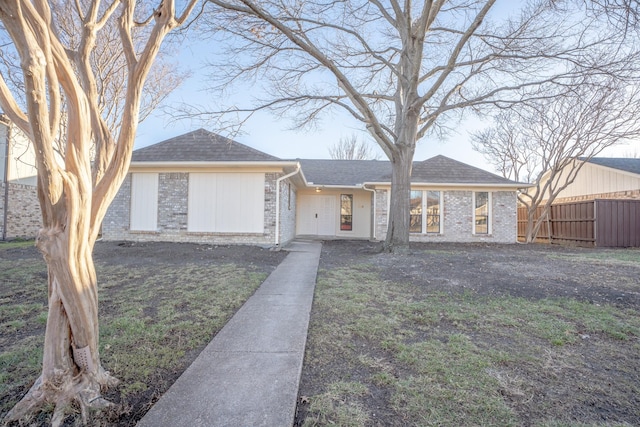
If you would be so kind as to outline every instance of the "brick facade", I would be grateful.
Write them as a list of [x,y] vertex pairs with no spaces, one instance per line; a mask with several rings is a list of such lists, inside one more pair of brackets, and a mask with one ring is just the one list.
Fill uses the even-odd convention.
[[[6,183],[0,181],[0,238],[4,237],[5,240],[11,240],[19,238],[26,239],[30,239],[35,238],[38,232],[42,227],[42,216],[35,186],[12,183],[8,183],[8,203],[5,203],[5,195],[7,191]],[[7,205],[6,218],[6,230],[4,230],[5,218],[5,205]]]
[[390,194],[388,190],[379,190],[375,190],[375,204],[376,202],[374,217],[374,229],[375,233],[374,236],[376,240],[385,240],[387,231],[388,221],[388,212],[387,208],[389,203],[388,198]]
[[[153,232],[129,231],[131,185],[131,174],[127,177],[111,206],[103,223],[103,237],[107,240],[164,241],[191,242],[213,244],[245,244],[271,247],[276,244],[276,190],[278,178],[282,177],[283,173],[266,173],[264,184],[264,233],[217,233],[189,232],[187,221],[189,174],[172,172],[158,174],[158,230]],[[473,234],[473,191],[447,190],[442,192],[443,203],[441,234],[410,234],[411,241],[428,242],[478,242],[515,243],[517,230],[516,195],[514,191],[491,191],[491,234]],[[280,182],[279,209],[280,220],[278,245],[283,246],[295,237],[297,192],[295,186],[288,178]],[[374,224],[376,240],[383,240],[386,236],[388,212],[388,190],[379,188],[376,192],[376,200]]]
[[[497,191],[491,192],[491,212],[490,216],[491,234],[473,234],[473,226],[472,191],[443,191],[443,210],[441,220],[441,234],[425,234],[411,233],[410,240],[416,242],[481,242],[504,243],[515,243],[517,239],[517,230],[516,191]],[[376,239],[381,240],[386,239],[387,223],[388,191],[379,189],[376,193]]]
[[282,246],[294,239],[296,230],[296,213],[297,193],[295,185],[287,179],[280,182],[280,216],[279,245]]
[[[158,181],[158,230],[153,232],[131,231],[129,221],[130,216],[131,174],[128,175],[111,205],[103,222],[103,239],[108,240],[191,242],[211,244],[241,244],[265,246],[269,247],[275,245],[276,201],[276,182],[282,173],[266,173],[264,185],[264,233],[227,233],[189,232],[187,221],[189,173],[159,173]],[[280,182],[280,243],[285,244],[295,237],[295,190],[288,180]],[[288,192],[291,185],[291,193]]]

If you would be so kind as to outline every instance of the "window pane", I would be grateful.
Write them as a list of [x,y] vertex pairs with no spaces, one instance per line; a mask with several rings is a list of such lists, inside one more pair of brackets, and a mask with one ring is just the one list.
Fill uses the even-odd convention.
[[410,233],[422,233],[422,203],[423,191],[410,191]]
[[489,197],[488,192],[476,192],[475,195],[475,234],[488,234],[488,216],[489,212],[488,205],[488,201]]
[[353,195],[347,194],[341,194],[341,208],[340,225],[340,229],[344,231],[351,231],[353,226],[352,222],[353,218],[352,212],[353,206]]
[[427,213],[426,217],[427,225],[427,233],[440,233],[440,191],[427,191]]

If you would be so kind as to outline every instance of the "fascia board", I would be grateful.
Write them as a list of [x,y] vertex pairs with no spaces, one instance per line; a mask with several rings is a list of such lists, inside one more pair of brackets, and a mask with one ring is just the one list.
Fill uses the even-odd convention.
[[[534,187],[535,184],[524,183],[504,184],[476,183],[445,183],[423,182],[411,182],[411,186],[434,187],[442,187],[465,188],[510,188],[517,189]],[[364,182],[363,186],[383,186],[387,187],[391,186],[391,182]]]
[[239,161],[214,161],[200,162],[196,161],[180,162],[170,162],[160,161],[156,162],[150,161],[131,162],[130,167],[139,168],[204,168],[227,167],[276,167],[281,168],[290,167],[295,168],[299,164],[296,162],[264,161],[237,162]]

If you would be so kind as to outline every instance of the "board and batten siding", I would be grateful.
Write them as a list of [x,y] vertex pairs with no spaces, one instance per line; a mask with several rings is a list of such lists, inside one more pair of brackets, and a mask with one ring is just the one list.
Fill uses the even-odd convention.
[[130,229],[136,231],[156,231],[158,227],[157,221],[158,215],[158,173],[132,173],[131,195]]
[[244,233],[264,233],[264,197],[265,173],[190,173],[189,178],[188,217],[188,232]]

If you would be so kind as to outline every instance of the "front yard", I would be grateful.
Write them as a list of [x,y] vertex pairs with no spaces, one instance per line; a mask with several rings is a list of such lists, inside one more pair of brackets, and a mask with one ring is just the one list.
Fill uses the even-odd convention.
[[[640,425],[640,250],[573,249],[549,246],[424,244],[412,246],[411,254],[399,256],[379,253],[376,243],[337,241],[324,243],[311,319],[296,420],[297,426],[625,426]],[[133,426],[284,257],[286,253],[246,247],[221,247],[180,244],[98,243],[95,256],[100,290],[101,350],[103,364],[123,383],[105,396],[118,404],[116,411],[94,419],[95,425]],[[0,418],[22,396],[39,374],[46,312],[46,269],[37,251],[28,244],[0,244]],[[32,421],[31,425],[47,425],[47,414]]]
[[324,244],[300,390],[296,426],[551,426],[640,425],[640,250],[571,249],[545,246],[505,246],[437,244],[414,245],[409,256],[396,256],[378,253],[376,244],[337,241]]
[[[100,242],[96,245],[95,258],[99,285],[101,350],[102,364],[122,382],[117,388],[109,391],[104,397],[118,404],[114,411],[93,420],[94,425],[117,426],[133,426],[178,377],[226,322],[287,254],[252,247],[234,246],[230,247],[164,243],[147,244]],[[31,241],[22,244],[0,243],[0,419],[26,392],[40,374],[47,309],[46,266]],[[49,414],[43,414],[30,425],[48,425]],[[69,416],[66,423],[73,425],[75,417]]]

